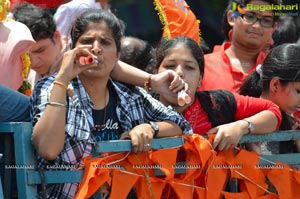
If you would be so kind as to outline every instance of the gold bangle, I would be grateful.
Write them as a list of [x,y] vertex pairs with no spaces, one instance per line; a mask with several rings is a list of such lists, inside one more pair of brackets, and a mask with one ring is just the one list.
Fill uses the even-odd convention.
[[58,85],[62,87],[66,90],[68,90],[67,84],[66,86],[64,83],[63,83],[55,80],[53,83],[54,84]]
[[147,82],[146,80],[144,84],[144,89],[147,91],[151,91],[151,79],[152,75],[150,75],[148,79],[147,78]]

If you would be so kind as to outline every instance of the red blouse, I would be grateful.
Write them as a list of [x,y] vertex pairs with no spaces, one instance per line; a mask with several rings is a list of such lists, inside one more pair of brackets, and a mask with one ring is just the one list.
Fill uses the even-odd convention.
[[[280,126],[282,117],[279,109],[277,105],[272,102],[268,100],[257,98],[247,96],[243,96],[236,93],[233,93],[237,104],[235,116],[235,120],[238,120],[249,117],[264,110],[268,110],[274,113],[278,120],[277,128]],[[193,129],[194,133],[201,135],[205,135],[205,133],[213,127],[209,119],[208,115],[201,105],[198,98],[196,96],[194,103],[184,112],[184,116],[186,120],[190,123]]]

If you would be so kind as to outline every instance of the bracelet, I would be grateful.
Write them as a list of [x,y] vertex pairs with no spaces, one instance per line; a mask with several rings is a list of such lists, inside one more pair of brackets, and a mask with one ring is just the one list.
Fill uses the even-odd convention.
[[46,106],[49,105],[62,107],[66,107],[67,105],[62,103],[56,102],[48,102],[47,101]]
[[66,90],[68,90],[68,87],[63,83],[55,80],[53,83],[54,84],[58,85],[62,87]]
[[145,81],[144,85],[144,89],[147,91],[151,91],[151,79],[152,75],[150,75],[147,81]]
[[249,121],[245,119],[242,119],[242,121],[244,121],[248,123],[248,130],[247,134],[251,134],[255,129],[253,122]]

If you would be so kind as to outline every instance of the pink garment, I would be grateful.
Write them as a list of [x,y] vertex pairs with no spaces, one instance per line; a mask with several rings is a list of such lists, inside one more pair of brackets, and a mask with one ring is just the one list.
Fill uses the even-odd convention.
[[32,44],[34,44],[34,40],[29,29],[23,24],[19,22],[13,21],[5,21],[0,23],[0,83],[15,90],[17,90],[22,84],[23,80],[22,76],[22,72],[23,64],[21,59],[21,55],[29,49]]

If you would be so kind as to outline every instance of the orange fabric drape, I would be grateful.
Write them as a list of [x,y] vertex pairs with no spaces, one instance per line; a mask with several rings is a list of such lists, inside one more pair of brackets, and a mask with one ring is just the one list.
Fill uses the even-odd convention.
[[[289,198],[300,198],[300,173],[289,166],[281,163],[282,168],[277,167],[264,169],[256,167],[259,165],[259,158],[258,154],[248,151],[235,149],[216,152],[210,147],[214,137],[210,137],[210,142],[199,135],[184,136],[185,142],[183,146],[179,148],[156,150],[151,151],[147,153],[136,154],[132,153],[111,153],[104,157],[98,158],[93,158],[89,157],[84,160],[85,164],[85,173],[81,184],[75,198],[87,198],[93,195],[103,184],[111,186],[111,193],[110,198],[125,198],[131,189],[135,188],[138,198],[160,199],[163,195],[163,198],[187,198],[218,199],[223,196],[227,199],[266,199]],[[185,165],[185,174],[175,174],[175,163],[178,159],[178,156],[182,150],[184,151]],[[236,179],[239,181],[240,193],[235,193],[224,192],[229,179]],[[203,188],[196,185],[194,181],[200,177],[203,178]],[[156,176],[153,167],[161,169],[163,176]],[[270,187],[273,187],[273,193],[270,193]],[[115,164],[115,168],[107,167]],[[118,170],[119,166],[123,169]]]
[[267,176],[272,183],[275,187],[277,191],[279,196],[284,196],[284,198],[300,198],[300,187],[295,178],[294,179],[293,171],[290,167],[285,165],[281,163],[277,163],[275,168],[274,169],[270,169],[270,172],[268,172]]
[[[114,171],[113,169],[112,186],[110,198],[111,199],[126,199],[126,197],[130,191],[136,183],[138,181],[139,177],[138,175],[133,175],[128,173],[121,170],[115,169]],[[121,184],[122,184],[122,188],[121,190],[119,186]],[[125,179],[126,183],[123,183]]]
[[79,192],[76,194],[75,199],[83,199],[91,197],[97,190],[100,186],[107,182],[110,184],[110,181],[109,170],[105,169],[99,168],[99,164],[100,166],[102,161],[103,163],[104,161],[98,158],[96,159],[89,159],[92,161],[85,161],[85,174],[82,181],[86,183],[81,183],[79,188]]
[[271,193],[269,194],[268,194],[264,196],[258,197],[258,199],[279,199],[278,195],[274,194],[275,193]]
[[245,192],[235,193],[226,192],[222,192],[223,196],[224,194],[225,199],[250,199],[249,194]]
[[223,157],[214,157],[212,164],[209,168],[207,172],[207,182],[206,187],[208,191],[207,190],[206,198],[213,199],[220,199],[221,195],[221,191],[225,189],[226,183],[228,179],[228,169],[224,169],[223,170],[222,165],[224,165]]
[[180,35],[189,37],[195,40],[199,44],[201,43],[199,23],[201,22],[195,18],[196,17],[186,2],[182,0],[154,0],[155,9],[157,10],[160,20],[164,27],[163,30],[163,36],[167,39],[173,38]]

